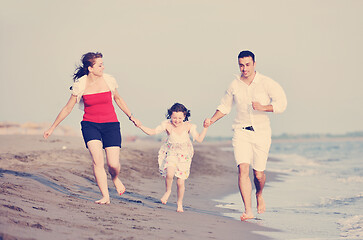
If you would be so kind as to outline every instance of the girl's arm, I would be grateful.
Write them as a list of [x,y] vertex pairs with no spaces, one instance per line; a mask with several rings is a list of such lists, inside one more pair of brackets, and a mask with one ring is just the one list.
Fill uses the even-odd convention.
[[126,103],[121,97],[118,92],[117,89],[115,89],[114,94],[114,99],[119,108],[126,114],[129,119],[133,122],[135,126],[139,126],[141,124],[140,121],[133,116]]
[[199,142],[201,143],[204,139],[206,135],[208,127],[207,129],[206,127],[204,128],[203,129],[201,133],[196,135],[194,139],[198,142]]
[[67,103],[62,109],[55,120],[51,127],[47,130],[45,131],[43,135],[44,139],[47,139],[52,133],[57,126],[70,114],[73,108],[77,101],[77,97],[75,95],[71,95],[71,96]]
[[137,126],[145,133],[148,135],[155,135],[156,133],[156,129],[152,129],[144,126],[142,125]]
[[154,135],[159,134],[165,131],[167,132],[167,122],[169,121],[165,121],[160,124],[160,125],[153,129],[147,127],[142,125],[140,122],[140,125],[138,127],[145,133],[149,135]]

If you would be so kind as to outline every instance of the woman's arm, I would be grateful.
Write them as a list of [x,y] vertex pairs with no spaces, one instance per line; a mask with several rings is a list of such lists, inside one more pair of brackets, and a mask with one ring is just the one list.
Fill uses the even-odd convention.
[[43,137],[46,139],[50,136],[56,127],[70,114],[73,109],[73,108],[77,101],[77,97],[75,95],[71,95],[71,96],[67,103],[62,109],[55,120],[51,127],[46,131],[44,132]]
[[121,97],[118,92],[117,89],[115,89],[114,94],[114,99],[116,103],[118,106],[137,127],[140,125],[140,121],[133,116],[126,103]]

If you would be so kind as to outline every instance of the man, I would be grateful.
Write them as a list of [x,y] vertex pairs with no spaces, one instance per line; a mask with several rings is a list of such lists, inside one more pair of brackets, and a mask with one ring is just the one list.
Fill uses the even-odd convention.
[[252,184],[249,175],[250,164],[252,166],[254,175],[254,182],[256,189],[257,213],[263,213],[266,207],[262,194],[266,179],[265,170],[269,151],[271,143],[271,131],[269,118],[267,112],[281,113],[286,109],[287,103],[286,96],[281,86],[273,80],[255,71],[256,64],[254,54],[249,51],[242,51],[238,56],[238,61],[241,74],[231,83],[215,113],[211,119],[205,119],[204,126],[208,127],[230,112],[233,104],[236,105],[237,114],[233,124],[234,134],[232,141],[234,149],[234,154],[239,173],[238,178],[238,182],[239,188],[245,208],[245,211],[240,218],[243,221],[254,218],[251,205]]

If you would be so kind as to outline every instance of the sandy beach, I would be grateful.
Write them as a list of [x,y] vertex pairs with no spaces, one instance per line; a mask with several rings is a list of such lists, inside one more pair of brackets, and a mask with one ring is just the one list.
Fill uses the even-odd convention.
[[[111,197],[111,205],[98,205],[93,202],[101,197],[93,176],[90,157],[81,137],[53,136],[46,141],[39,135],[0,135],[0,182],[1,186],[0,209],[0,239],[197,239],[269,239],[257,232],[276,231],[253,223],[237,221],[231,218],[222,216],[222,211],[213,200],[237,191],[237,175],[232,152],[225,152],[220,149],[223,143],[211,142],[196,144],[190,177],[186,182],[186,193],[184,199],[184,213],[176,213],[176,187],[174,182],[172,194],[167,205],[162,205],[159,199],[164,192],[164,179],[158,174],[157,153],[161,142],[139,140],[132,142],[124,142],[120,157],[121,167],[121,178],[127,189],[122,197],[118,196],[109,177],[109,186]],[[269,181],[273,181],[276,175],[268,174]],[[231,146],[228,142],[224,146]]]

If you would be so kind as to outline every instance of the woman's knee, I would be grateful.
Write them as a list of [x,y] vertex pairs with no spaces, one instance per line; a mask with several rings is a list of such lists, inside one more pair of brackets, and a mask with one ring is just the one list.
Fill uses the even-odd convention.
[[103,156],[93,156],[93,167],[96,168],[104,168],[104,160]]
[[110,165],[109,163],[108,168],[108,170],[112,177],[114,177],[118,175],[120,171],[120,164],[116,164]]

